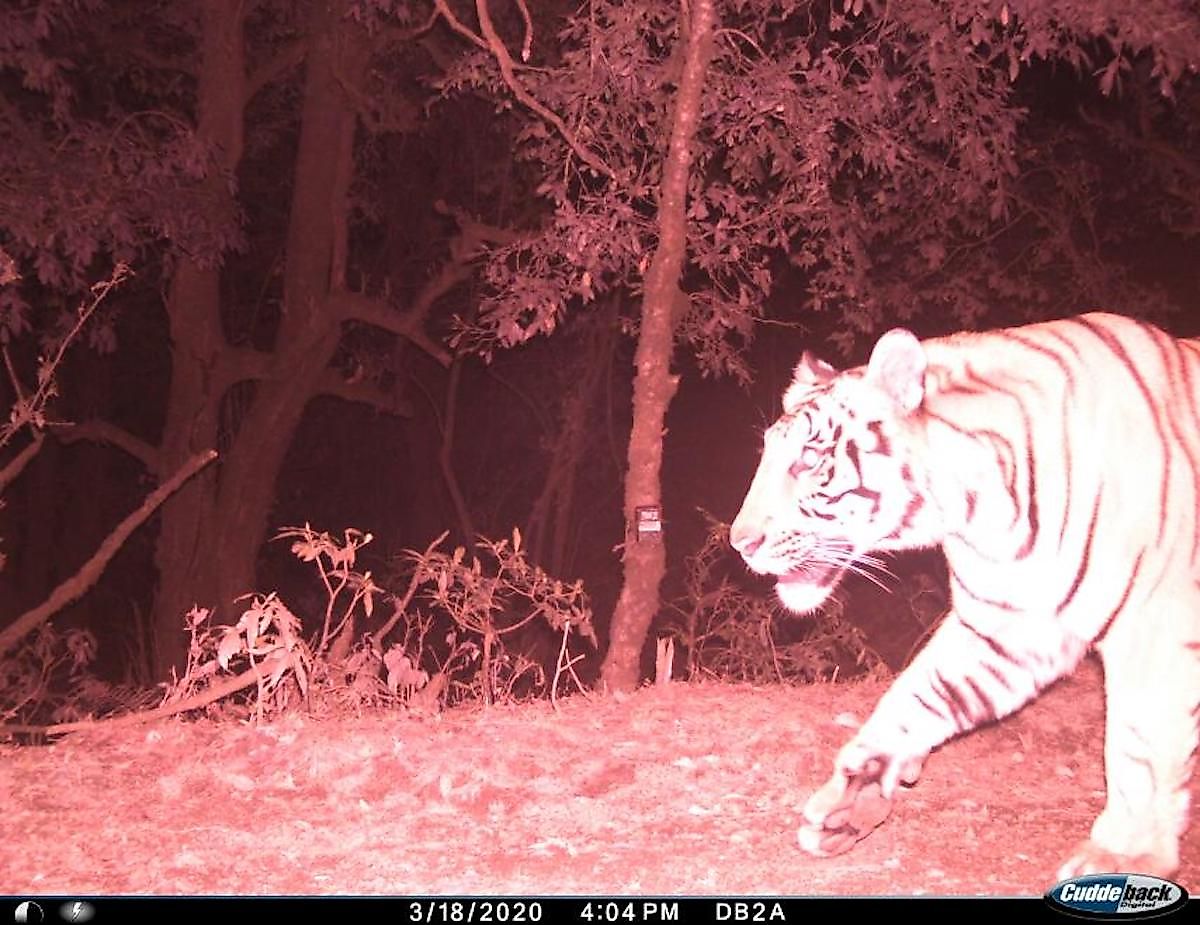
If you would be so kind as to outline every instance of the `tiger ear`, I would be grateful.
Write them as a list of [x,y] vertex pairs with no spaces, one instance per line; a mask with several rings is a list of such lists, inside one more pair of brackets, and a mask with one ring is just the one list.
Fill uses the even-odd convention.
[[808,385],[817,385],[826,383],[837,376],[838,372],[836,368],[805,350],[794,370],[793,382]]
[[873,349],[866,371],[866,380],[887,394],[905,414],[912,414],[924,400],[924,379],[927,367],[927,360],[922,345],[912,333],[905,329],[894,329],[882,335]]
[[793,413],[810,396],[814,389],[825,385],[838,375],[838,371],[831,365],[817,358],[810,352],[804,351],[793,373],[793,380],[785,391],[782,404],[785,413]]

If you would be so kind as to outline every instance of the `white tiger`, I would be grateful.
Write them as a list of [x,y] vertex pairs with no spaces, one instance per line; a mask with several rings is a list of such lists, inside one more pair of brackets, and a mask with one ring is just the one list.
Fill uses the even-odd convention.
[[751,570],[776,576],[778,596],[791,611],[807,612],[826,600],[845,571],[868,552],[942,545],[949,566],[953,609],[835,760],[834,774],[807,802],[799,844],[814,855],[845,852],[885,820],[899,782],[913,783],[926,754],[953,736],[1011,713],[1067,672],[1094,646],[1105,665],[1107,801],[1089,836],[1060,868],[1060,878],[1113,870],[1171,876],[1179,866],[1179,839],[1188,822],[1188,785],[1197,743],[1200,670],[1200,340],[1175,340],[1155,327],[1116,315],[1098,313],[1035,325],[924,341],[899,328],[882,336],[865,367],[839,372],[805,353],[784,396],[782,416],[767,430],[761,461],[729,536]]

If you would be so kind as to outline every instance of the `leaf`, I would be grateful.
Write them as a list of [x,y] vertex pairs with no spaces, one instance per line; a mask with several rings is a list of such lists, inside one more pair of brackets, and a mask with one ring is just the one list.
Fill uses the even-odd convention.
[[223,669],[228,669],[231,658],[241,652],[243,647],[241,637],[236,627],[227,627],[218,646],[217,661]]
[[268,688],[274,688],[290,665],[292,659],[289,658],[284,650],[276,650],[271,659],[276,664],[269,679]]
[[1102,94],[1105,96],[1111,95],[1119,66],[1120,58],[1114,58],[1104,69],[1099,81],[1099,86]]

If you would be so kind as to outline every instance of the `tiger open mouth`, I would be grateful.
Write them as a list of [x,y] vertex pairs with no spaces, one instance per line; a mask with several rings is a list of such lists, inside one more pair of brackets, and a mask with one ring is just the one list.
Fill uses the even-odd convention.
[[820,564],[807,564],[776,577],[776,592],[781,602],[788,610],[798,613],[808,613],[818,608],[832,593],[845,567]]
[[777,583],[793,583],[823,587],[833,584],[841,569],[834,565],[830,565],[814,563],[806,563],[777,576]]

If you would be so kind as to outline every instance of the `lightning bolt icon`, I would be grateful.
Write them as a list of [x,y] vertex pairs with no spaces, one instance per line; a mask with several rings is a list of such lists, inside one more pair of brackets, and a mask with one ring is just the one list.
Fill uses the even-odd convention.
[[71,915],[71,920],[76,921],[82,909],[82,903],[77,901],[73,905]]

